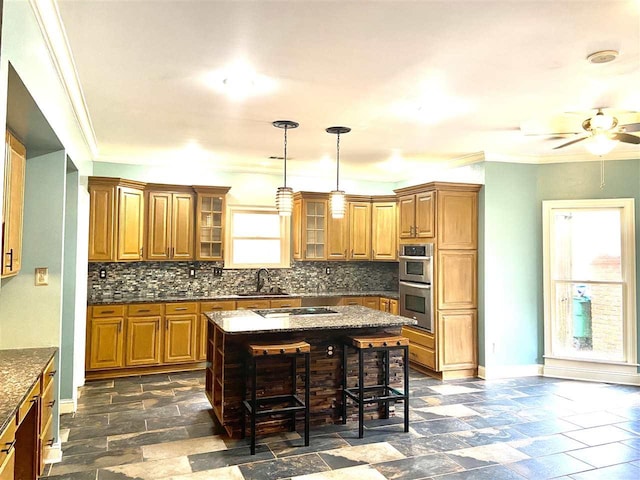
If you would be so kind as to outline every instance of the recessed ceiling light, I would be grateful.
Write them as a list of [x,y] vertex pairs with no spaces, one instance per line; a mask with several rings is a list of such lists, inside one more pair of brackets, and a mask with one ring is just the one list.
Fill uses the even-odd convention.
[[255,72],[251,66],[243,62],[236,62],[226,67],[213,71],[206,75],[205,82],[217,92],[224,94],[233,100],[243,100],[248,97],[258,95],[267,94],[275,89],[275,81],[267,76]]
[[603,50],[601,51],[595,52],[587,56],[588,61],[593,64],[599,64],[608,63],[613,61],[619,56],[619,52],[615,50]]

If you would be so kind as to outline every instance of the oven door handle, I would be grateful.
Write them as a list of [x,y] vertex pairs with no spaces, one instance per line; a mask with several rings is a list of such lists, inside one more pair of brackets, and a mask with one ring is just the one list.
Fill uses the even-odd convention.
[[420,261],[431,260],[432,256],[408,256],[400,255],[399,258],[401,260],[416,261]]
[[401,286],[405,286],[410,287],[428,290],[432,289],[431,288],[431,284],[419,283],[403,281],[398,282]]

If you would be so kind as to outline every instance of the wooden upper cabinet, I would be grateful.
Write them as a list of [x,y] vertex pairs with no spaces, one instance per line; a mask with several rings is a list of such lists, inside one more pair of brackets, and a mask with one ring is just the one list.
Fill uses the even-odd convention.
[[89,177],[90,206],[89,231],[89,261],[136,261],[142,259],[143,251],[144,223],[144,196],[143,192],[144,184],[117,178],[101,177]]
[[397,219],[396,212],[397,206],[396,202],[374,202],[372,205],[372,260],[386,260],[388,261],[397,260],[397,233],[396,233]]
[[348,202],[349,214],[349,259],[360,260],[369,260],[371,257],[371,202]]
[[1,276],[6,277],[16,275],[21,267],[24,200],[26,157],[26,148],[11,133],[6,132],[6,155],[4,165],[4,186],[2,248],[2,261]]
[[143,191],[138,189],[120,186],[117,188],[118,196],[118,218],[117,223],[118,227],[117,260],[141,260],[143,254],[144,204]]
[[230,187],[193,187],[197,194],[196,211],[196,228],[195,235],[196,249],[195,256],[197,260],[222,260],[224,257],[224,235],[226,195]]
[[194,258],[194,211],[195,197],[192,193],[184,192],[179,193],[159,191],[149,191],[147,198],[148,207],[146,224],[147,230],[146,253],[145,258],[149,260],[190,260]]
[[345,260],[348,258],[349,240],[349,233],[348,212],[346,212],[344,218],[338,219],[334,219],[329,215],[327,222],[327,259],[332,260]]
[[323,193],[303,192],[295,192],[294,197],[294,203],[292,225],[293,243],[293,259],[298,260],[326,260],[328,248],[328,195]]
[[114,240],[114,198],[115,187],[108,185],[93,185],[89,184],[90,204],[89,241],[89,261],[111,261],[115,260]]
[[399,197],[399,238],[431,238],[435,235],[434,226],[434,211],[435,207],[434,196],[434,192],[430,191],[416,194],[406,195]]
[[462,191],[444,191],[438,191],[437,226],[438,231],[437,240],[437,244],[439,248],[454,249],[477,249],[477,238],[478,206],[477,191],[468,192]]

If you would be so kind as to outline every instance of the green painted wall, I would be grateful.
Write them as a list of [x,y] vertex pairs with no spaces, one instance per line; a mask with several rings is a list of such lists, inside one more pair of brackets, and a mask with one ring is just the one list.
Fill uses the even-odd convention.
[[542,337],[538,299],[542,293],[542,282],[541,269],[538,259],[541,253],[540,223],[541,213],[538,207],[536,188],[537,166],[533,165],[485,162],[485,186],[483,190],[481,221],[481,256],[479,277],[481,301],[479,305],[479,326],[480,364],[485,366],[526,365],[538,363],[542,354],[539,341]]

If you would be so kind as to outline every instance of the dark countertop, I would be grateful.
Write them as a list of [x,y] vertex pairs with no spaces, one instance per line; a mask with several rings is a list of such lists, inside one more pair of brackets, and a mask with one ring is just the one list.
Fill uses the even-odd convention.
[[48,363],[57,351],[57,347],[46,347],[44,348],[14,349],[10,350],[0,350],[0,432],[11,422],[15,420],[17,410],[41,375]]
[[323,292],[301,293],[292,293],[285,295],[257,295],[253,296],[237,295],[205,295],[183,296],[151,296],[127,295],[108,297],[103,297],[99,299],[90,299],[87,305],[127,304],[136,303],[163,303],[182,302],[203,301],[226,300],[237,300],[263,298],[267,299],[290,298],[301,298],[355,296],[378,296],[395,299],[399,298],[397,291],[342,291],[340,292]]
[[[331,306],[330,309],[338,313],[327,315],[284,316],[264,317],[250,310],[219,311],[206,313],[208,320],[221,328],[225,333],[232,334],[289,332],[311,330],[325,330],[384,327],[394,327],[406,325],[416,325],[416,320],[375,310],[361,306]],[[284,312],[292,309],[271,309],[272,312]]]

